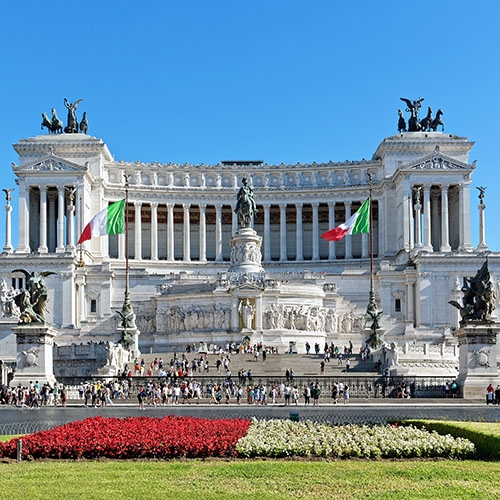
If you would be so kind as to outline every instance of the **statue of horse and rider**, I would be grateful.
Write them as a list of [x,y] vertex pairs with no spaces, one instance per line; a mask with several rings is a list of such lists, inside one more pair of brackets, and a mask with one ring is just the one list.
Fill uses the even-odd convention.
[[255,202],[253,196],[253,189],[248,184],[247,178],[242,178],[242,185],[238,192],[236,206],[234,211],[238,216],[238,223],[241,228],[249,228],[251,224],[254,215],[257,211]]

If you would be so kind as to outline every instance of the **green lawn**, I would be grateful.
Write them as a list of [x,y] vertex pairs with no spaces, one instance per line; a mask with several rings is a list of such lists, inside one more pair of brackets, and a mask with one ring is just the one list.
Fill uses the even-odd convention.
[[497,499],[500,486],[500,463],[476,461],[354,461],[295,461],[251,460],[247,461],[187,460],[164,462],[142,461],[125,461],[71,462],[57,461],[10,463],[0,463],[0,474],[3,500],[24,498],[57,500],[78,499],[92,500],[121,499],[202,499],[206,500],[237,499],[360,499],[394,500],[403,499]]
[[[395,461],[343,460],[335,461],[313,460],[176,460],[163,462],[157,461],[43,461],[18,463],[0,459],[1,500],[25,498],[59,500],[156,499],[223,500],[254,499],[264,500],[295,499],[350,499],[403,500],[412,499],[425,500],[482,499],[489,500],[499,497],[500,483],[500,461],[479,461],[425,460]],[[447,422],[451,426],[455,426],[480,440],[489,434],[493,440],[500,434],[500,424]],[[429,427],[439,423],[428,421]]]

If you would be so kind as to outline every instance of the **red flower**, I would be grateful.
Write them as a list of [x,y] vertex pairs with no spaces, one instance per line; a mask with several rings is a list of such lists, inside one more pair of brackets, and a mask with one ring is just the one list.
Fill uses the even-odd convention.
[[[237,455],[235,447],[238,440],[246,434],[250,424],[250,420],[240,419],[225,419],[215,420],[186,417],[166,416],[162,418],[138,417],[122,419],[117,418],[95,417],[71,423],[49,430],[22,437],[24,456],[35,458],[67,458],[71,459],[104,457],[120,459],[137,458],[159,458],[166,459],[178,457],[229,457]],[[0,443],[0,457],[16,458],[17,438],[5,443]]]

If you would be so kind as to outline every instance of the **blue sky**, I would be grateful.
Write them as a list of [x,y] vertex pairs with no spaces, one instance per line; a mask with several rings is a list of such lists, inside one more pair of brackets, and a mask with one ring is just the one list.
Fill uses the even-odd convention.
[[[500,70],[500,2],[450,0],[410,2],[382,1],[227,1],[102,1],[71,2],[55,0],[47,1],[1,2],[0,65],[3,76],[0,82],[0,157],[3,167],[1,189],[15,186],[10,164],[18,158],[11,145],[22,139],[40,134],[41,113],[55,107],[62,118],[66,116],[63,99],[73,102],[82,97],[77,113],[88,112],[89,134],[104,139],[116,160],[214,164],[225,159],[260,159],[270,163],[289,163],[370,159],[383,138],[397,133],[397,110],[403,106],[399,98],[425,98],[423,105],[444,109],[445,132],[467,137],[476,142],[469,160],[477,160],[472,193],[472,242],[478,244],[477,186],[486,186],[486,241],[491,250],[500,251],[500,233],[496,221],[500,208],[498,145]],[[0,249],[4,243],[4,216],[0,216]],[[17,201],[12,219],[17,222]]]

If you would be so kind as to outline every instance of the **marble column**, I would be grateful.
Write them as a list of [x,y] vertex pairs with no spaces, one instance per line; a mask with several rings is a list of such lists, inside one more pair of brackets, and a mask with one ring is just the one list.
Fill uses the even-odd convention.
[[441,245],[440,241],[441,239],[441,227],[439,213],[439,204],[440,194],[434,190],[431,193],[431,245],[434,251],[438,251]]
[[459,236],[461,244],[459,249],[466,251],[472,251],[473,249],[471,242],[470,213],[470,180],[469,183],[465,183],[460,185],[460,202],[459,200],[460,210],[459,214],[460,220],[460,236]]
[[287,244],[286,229],[287,231],[286,222],[286,214],[287,204],[279,204],[280,210],[280,261],[287,261]]
[[271,261],[271,239],[270,216],[270,212],[271,206],[267,203],[263,205],[264,211],[264,261]]
[[451,247],[449,243],[449,215],[448,194],[449,186],[444,184],[441,188],[441,241],[440,252],[451,252]]
[[478,207],[479,213],[479,243],[477,249],[479,251],[485,251],[489,249],[486,243],[485,234],[485,221],[484,212],[486,207],[484,203],[481,201]]
[[414,234],[412,224],[412,196],[410,191],[405,194],[405,216],[403,233],[404,235],[404,245],[405,249],[409,252],[413,249],[414,245]]
[[[329,229],[331,229],[335,227],[335,204],[334,202],[330,202],[328,203],[329,211]],[[335,241],[330,241],[329,244],[329,260],[335,260],[336,256],[336,248]]]
[[75,215],[75,206],[71,200],[67,207],[67,241],[66,250],[71,251],[75,249],[75,227],[74,223]]
[[22,183],[19,187],[19,200],[18,204],[19,208],[19,231],[18,236],[19,240],[18,243],[17,252],[24,253],[29,253],[31,250],[29,246],[29,187]]
[[183,261],[187,262],[191,261],[190,244],[190,204],[186,202],[183,206]]
[[5,209],[6,213],[5,224],[5,244],[3,248],[3,252],[9,254],[13,252],[13,248],[11,242],[11,217],[12,207],[10,204],[10,193],[7,199]]
[[175,260],[174,247],[174,203],[166,203],[167,209],[167,261],[172,262]]
[[424,250],[432,253],[433,249],[431,239],[431,208],[430,191],[431,185],[427,183],[424,187],[424,201],[423,205],[424,213]]
[[118,259],[121,260],[125,260],[125,237],[126,237],[124,233],[120,233],[122,234],[118,234]]
[[65,251],[65,243],[64,239],[65,231],[64,215],[65,201],[65,190],[64,186],[58,186],[58,190],[57,194],[58,198],[58,206],[57,229],[57,245],[56,252],[61,253]]
[[158,202],[150,202],[151,212],[151,261],[157,261],[158,259]]
[[311,203],[312,207],[312,260],[316,261],[320,261],[319,250],[319,217],[318,212],[319,208],[319,204],[320,203],[316,202]]
[[303,250],[303,203],[296,203],[296,261],[304,261]]
[[142,212],[141,214],[142,208],[142,202],[138,201],[135,204],[135,232],[134,230],[135,245],[134,258],[137,260],[142,260]]
[[421,248],[422,246],[422,241],[421,218],[421,212],[422,206],[419,201],[419,199],[418,199],[414,206],[415,216],[415,247],[417,248]]
[[39,246],[38,251],[41,253],[47,253],[48,249],[47,244],[47,186],[40,186],[40,216],[39,239]]
[[200,204],[199,207],[200,212],[199,233],[199,256],[200,262],[207,262],[206,251],[206,212],[207,204]]
[[222,204],[215,204],[216,215],[215,240],[216,248],[216,261],[223,261],[222,246]]
[[[345,244],[345,259],[352,259],[352,236],[347,234],[344,238]],[[347,221],[351,216],[352,202],[350,201],[346,201],[345,204],[345,220]]]
[[363,233],[361,234],[362,244],[362,255],[361,253],[362,258],[368,258],[369,256],[369,238],[370,234],[368,233]]
[[57,245],[57,227],[56,223],[57,217],[57,205],[56,207],[57,194],[53,191],[47,192],[47,211],[48,215],[47,224],[47,244],[49,252],[55,252]]

